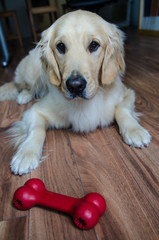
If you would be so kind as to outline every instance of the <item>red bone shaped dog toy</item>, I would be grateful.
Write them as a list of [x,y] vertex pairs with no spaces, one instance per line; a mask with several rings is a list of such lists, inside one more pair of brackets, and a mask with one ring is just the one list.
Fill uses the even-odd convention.
[[89,229],[93,227],[98,223],[99,217],[103,215],[106,209],[106,203],[104,199],[100,194],[96,193],[89,193],[84,198],[78,199],[51,192],[46,189],[44,183],[39,179],[34,178],[27,181],[24,186],[17,189],[14,195],[14,199],[13,200],[16,207],[23,210],[29,209],[35,205],[40,205],[62,211],[69,214],[73,216],[73,220],[78,227],[82,229]]

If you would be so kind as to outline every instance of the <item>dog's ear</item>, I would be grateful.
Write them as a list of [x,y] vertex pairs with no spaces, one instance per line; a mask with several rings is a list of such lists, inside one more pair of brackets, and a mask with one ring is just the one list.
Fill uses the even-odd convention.
[[56,86],[59,86],[61,83],[61,78],[59,68],[56,60],[54,56],[53,52],[51,48],[48,49],[44,51],[46,51],[44,55],[41,56],[41,58],[43,69],[48,75],[50,83]]
[[61,83],[61,78],[59,69],[58,64],[55,58],[53,51],[50,47],[50,42],[51,38],[50,31],[51,33],[53,32],[53,28],[50,27],[50,28],[43,32],[42,35],[41,42],[40,40],[39,46],[41,49],[41,58],[43,70],[48,74],[50,83],[56,86],[59,86]]
[[124,52],[123,43],[123,39],[124,37],[122,32],[115,27],[115,31],[112,36],[108,36],[108,44],[105,51],[102,67],[102,72],[101,81],[103,85],[110,84],[116,79],[117,75],[121,75],[124,73],[125,69]]
[[56,86],[59,86],[61,82],[61,78],[59,68],[56,60],[52,49],[49,47],[47,51],[47,71],[49,78],[50,83]]

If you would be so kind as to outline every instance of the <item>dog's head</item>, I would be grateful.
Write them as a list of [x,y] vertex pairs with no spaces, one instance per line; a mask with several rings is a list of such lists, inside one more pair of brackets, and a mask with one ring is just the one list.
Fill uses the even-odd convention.
[[92,98],[96,93],[99,86],[110,84],[115,81],[118,75],[122,74],[125,68],[123,42],[123,34],[116,26],[105,21],[102,18],[95,14],[90,12],[78,10],[67,14],[58,19],[50,28],[43,32],[41,40],[39,44],[43,50],[42,57],[43,66],[45,71],[49,76],[50,83],[60,88],[66,98],[71,100],[77,97],[88,99]]

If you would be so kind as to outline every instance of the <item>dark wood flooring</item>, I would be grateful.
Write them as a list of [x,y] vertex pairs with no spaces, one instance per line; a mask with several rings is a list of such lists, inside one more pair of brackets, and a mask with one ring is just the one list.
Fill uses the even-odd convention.
[[[31,173],[24,176],[14,176],[10,171],[9,164],[14,150],[8,148],[7,141],[3,132],[0,132],[0,240],[7,240],[85,240],[155,240],[159,240],[159,39],[146,36],[139,36],[136,32],[128,31],[126,43],[126,60],[127,68],[124,80],[126,85],[132,88],[136,91],[136,110],[143,113],[141,117],[141,124],[148,129],[152,137],[152,141],[149,147],[142,149],[135,149],[128,146],[121,140],[116,124],[104,129],[98,129],[94,132],[87,135],[74,134],[68,130],[62,130],[48,131],[45,143],[44,153],[47,157],[41,164],[39,168]],[[13,192],[27,180],[34,177],[41,178],[45,183],[48,190],[76,197],[81,197],[86,193],[95,191],[103,194],[107,202],[107,211],[93,230],[83,231],[78,229],[74,226],[70,217],[62,213],[52,210],[39,207],[35,207],[28,211],[22,211],[18,210],[12,205]],[[0,104],[0,125],[1,129],[5,128],[11,123],[21,118],[22,112],[32,104],[18,106],[15,101],[6,101]],[[15,67],[23,56],[24,57],[31,46],[30,42],[26,40],[24,49],[21,49],[17,43],[11,44],[11,50],[13,57],[10,65],[6,68],[0,68],[0,83],[11,81],[13,79]]]

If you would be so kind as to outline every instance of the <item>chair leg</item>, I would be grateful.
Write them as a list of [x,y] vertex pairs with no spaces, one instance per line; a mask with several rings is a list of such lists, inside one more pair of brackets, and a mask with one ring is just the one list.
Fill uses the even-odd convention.
[[34,21],[33,16],[29,11],[29,15],[31,27],[33,38],[34,42],[37,42],[37,37],[34,25]]
[[53,21],[52,14],[50,12],[49,15],[50,22],[52,25]]
[[21,47],[23,47],[22,36],[21,38],[20,28],[18,23],[18,19],[17,18],[16,13],[14,13],[13,16],[16,26],[17,33],[19,41]]
[[1,21],[0,24],[0,45],[2,53],[1,65],[4,67],[7,67],[8,64],[10,59],[10,55],[7,44],[4,33],[3,31]]
[[58,16],[58,12],[56,10],[54,13],[54,19],[57,20],[59,15]]

